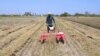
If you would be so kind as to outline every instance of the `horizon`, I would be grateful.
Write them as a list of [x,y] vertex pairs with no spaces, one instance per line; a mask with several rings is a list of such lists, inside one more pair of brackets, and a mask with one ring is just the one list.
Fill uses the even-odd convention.
[[92,0],[82,0],[84,1],[80,0],[62,0],[64,1],[60,0],[59,1],[53,0],[43,0],[45,1],[37,0],[25,0],[27,1],[21,0],[10,0],[6,1],[8,0],[4,0],[0,1],[1,6],[0,4],[0,14],[25,14],[23,13],[28,12],[40,14],[45,14],[49,12],[52,12],[54,14],[62,14],[60,13],[68,12],[69,14],[82,13],[88,12],[94,14],[92,13],[96,14],[100,14],[100,5],[99,7],[100,3],[99,4],[100,0],[94,0],[96,1]]

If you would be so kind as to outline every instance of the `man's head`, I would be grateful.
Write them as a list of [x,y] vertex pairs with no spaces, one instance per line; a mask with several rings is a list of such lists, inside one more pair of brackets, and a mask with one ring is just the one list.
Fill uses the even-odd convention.
[[50,12],[48,12],[48,16],[51,16],[53,14]]

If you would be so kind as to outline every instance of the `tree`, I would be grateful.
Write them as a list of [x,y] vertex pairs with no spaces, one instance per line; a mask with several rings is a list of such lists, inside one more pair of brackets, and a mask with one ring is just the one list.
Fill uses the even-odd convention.
[[59,16],[68,16],[71,15],[66,12],[63,13]]
[[83,14],[79,13],[75,13],[74,17],[75,16],[86,16]]
[[32,16],[31,12],[26,12],[25,11],[24,16]]

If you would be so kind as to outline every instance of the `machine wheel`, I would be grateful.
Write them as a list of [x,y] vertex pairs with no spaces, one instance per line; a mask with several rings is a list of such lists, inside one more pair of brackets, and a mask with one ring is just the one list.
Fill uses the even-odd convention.
[[59,43],[59,39],[58,41],[56,37],[56,43]]
[[63,39],[59,40],[64,44],[64,40]]
[[44,40],[40,43],[44,44],[45,40]]

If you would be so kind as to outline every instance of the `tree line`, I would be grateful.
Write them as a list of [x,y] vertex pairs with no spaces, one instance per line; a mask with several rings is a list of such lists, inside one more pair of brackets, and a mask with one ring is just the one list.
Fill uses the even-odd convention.
[[59,15],[62,16],[85,16],[96,17],[100,17],[100,14],[96,14],[87,12],[83,13],[76,13],[73,15],[70,14],[66,12],[63,13]]
[[[63,12],[65,13],[61,13],[60,15],[55,14],[57,15],[53,14],[51,15],[56,16],[60,16],[64,17],[71,16],[78,16],[76,17],[81,16],[87,16],[96,17],[94,16],[98,17],[96,16],[100,17],[100,14],[96,14],[87,12],[83,13],[78,13],[72,14],[74,15],[67,13],[69,12]],[[5,14],[1,14],[0,16],[47,16],[47,14],[42,14],[44,15],[33,13],[33,14],[30,12],[25,12],[25,13],[21,15],[22,14],[7,14],[9,15]]]

